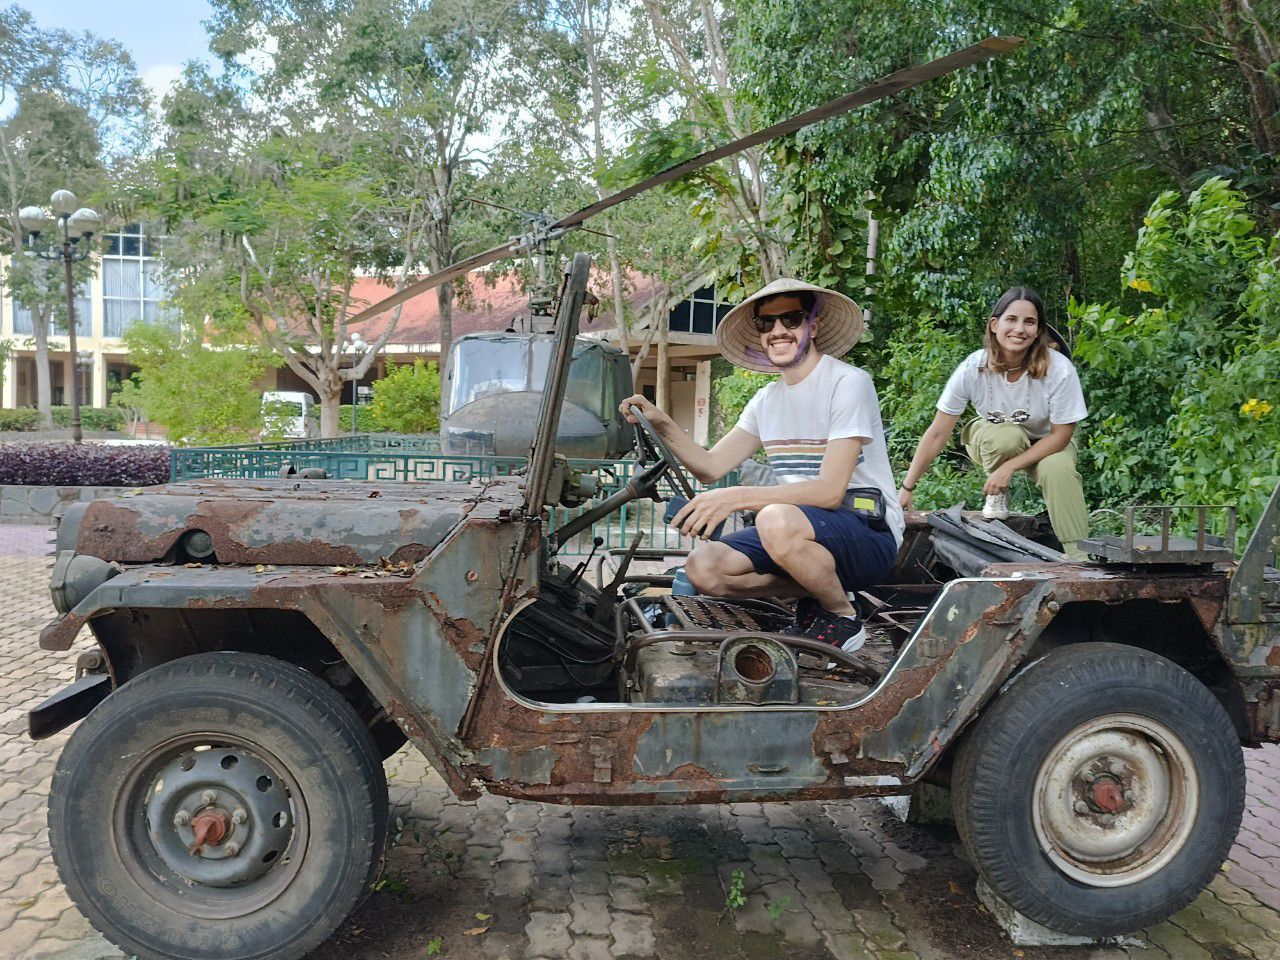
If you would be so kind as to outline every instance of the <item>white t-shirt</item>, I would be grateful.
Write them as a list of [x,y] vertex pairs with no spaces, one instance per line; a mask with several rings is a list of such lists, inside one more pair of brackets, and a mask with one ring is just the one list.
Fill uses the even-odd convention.
[[971,403],[980,416],[992,423],[1012,422],[1021,425],[1030,437],[1038,439],[1048,435],[1052,425],[1073,424],[1084,420],[1088,413],[1078,375],[1071,361],[1056,350],[1049,350],[1050,363],[1045,377],[1032,379],[1026,372],[1016,382],[1009,382],[1003,374],[982,370],[986,353],[983,348],[967,356],[951,375],[937,403],[938,411],[959,417]]
[[848,488],[878,488],[884,496],[887,526],[900,546],[906,519],[899,504],[889,462],[879,403],[872,378],[863,370],[824,354],[814,369],[801,382],[790,386],[780,379],[759,390],[747,404],[736,426],[761,440],[779,483],[817,479],[829,440],[857,437],[864,442]]

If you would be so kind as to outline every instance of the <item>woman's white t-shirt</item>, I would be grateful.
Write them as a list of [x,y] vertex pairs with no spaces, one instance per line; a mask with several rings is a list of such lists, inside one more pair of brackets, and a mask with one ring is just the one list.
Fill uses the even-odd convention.
[[951,375],[937,403],[938,411],[959,417],[971,403],[979,415],[991,423],[1017,423],[1034,439],[1049,435],[1052,425],[1074,424],[1084,420],[1088,413],[1078,375],[1071,361],[1056,350],[1049,350],[1050,363],[1045,377],[1032,379],[1025,371],[1015,382],[1009,382],[1003,374],[984,370],[986,351],[982,348],[966,357]]
[[905,523],[889,462],[878,397],[872,379],[864,370],[824,354],[811,372],[800,382],[790,386],[780,379],[759,390],[747,403],[736,426],[761,440],[778,481],[783,483],[817,479],[829,440],[858,437],[864,442],[848,488],[878,488],[885,498],[886,522],[896,542],[901,545]]

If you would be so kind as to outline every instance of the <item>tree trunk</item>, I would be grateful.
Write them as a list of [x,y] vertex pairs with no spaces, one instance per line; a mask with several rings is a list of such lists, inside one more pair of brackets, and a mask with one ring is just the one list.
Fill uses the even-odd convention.
[[454,301],[454,292],[452,283],[446,283],[437,288],[437,295],[440,317],[440,356],[438,362],[438,369],[441,374],[441,388],[442,392],[441,401],[443,410],[445,384],[443,375],[448,359],[453,337],[452,330],[452,308]]
[[669,328],[669,313],[663,313],[657,318],[658,328],[658,339],[655,376],[656,376],[655,401],[657,407],[666,414],[670,412]]
[[51,400],[51,384],[48,333],[51,320],[52,306],[42,305],[32,309],[33,333],[36,352],[35,364],[36,368],[37,406],[44,429],[52,429]]
[[320,433],[322,438],[331,438],[339,436],[341,429],[340,412],[341,387],[340,383],[332,392],[320,392]]
[[1220,9],[1224,30],[1249,93],[1252,116],[1252,133],[1255,146],[1263,153],[1280,154],[1280,95],[1274,82],[1269,79],[1268,72],[1272,65],[1263,58],[1274,53],[1270,38],[1248,4],[1238,0],[1221,0]]

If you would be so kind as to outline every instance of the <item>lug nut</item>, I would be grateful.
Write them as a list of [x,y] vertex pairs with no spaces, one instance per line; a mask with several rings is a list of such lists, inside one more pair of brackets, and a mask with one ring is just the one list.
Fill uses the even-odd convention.
[[224,849],[228,856],[234,856],[238,854],[240,849],[239,845],[233,841],[225,844]]
[[1076,800],[1073,806],[1074,809],[1077,814],[1085,814],[1089,812],[1088,804],[1082,800]]
[[190,813],[185,810],[179,810],[174,816],[173,821],[174,827],[180,827],[187,826],[192,820]]
[[232,814],[232,823],[241,824],[245,823],[248,817],[246,811],[242,808],[237,808]]
[[216,800],[216,793],[211,790],[205,790],[201,796],[201,803],[206,806],[214,804]]

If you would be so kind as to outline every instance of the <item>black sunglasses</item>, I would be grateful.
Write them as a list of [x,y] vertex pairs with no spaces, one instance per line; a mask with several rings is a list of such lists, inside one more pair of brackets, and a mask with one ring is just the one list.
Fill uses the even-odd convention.
[[808,311],[802,310],[797,310],[775,315],[759,315],[754,318],[754,323],[756,331],[761,334],[767,333],[773,329],[776,321],[781,321],[785,329],[793,330],[801,326],[808,318]]

